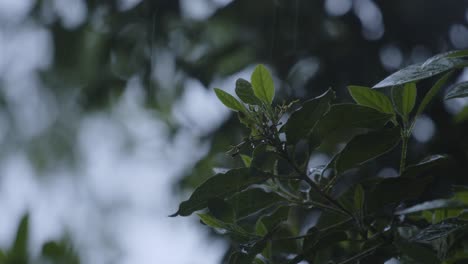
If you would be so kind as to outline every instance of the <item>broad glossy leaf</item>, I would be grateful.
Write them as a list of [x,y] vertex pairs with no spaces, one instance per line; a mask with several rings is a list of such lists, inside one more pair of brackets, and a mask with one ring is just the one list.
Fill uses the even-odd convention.
[[214,90],[219,100],[227,107],[235,111],[246,112],[245,106],[234,97],[228,93],[220,89],[216,88]]
[[419,263],[430,264],[439,264],[441,263],[434,251],[430,249],[422,244],[414,242],[402,241],[396,241],[395,243],[398,249],[404,254],[408,256]]
[[328,111],[314,129],[314,134],[317,134],[320,138],[324,138],[333,133],[339,131],[344,131],[356,128],[373,129],[377,129],[383,127],[386,123],[390,121],[393,115],[380,112],[372,108],[354,104],[337,104],[331,106],[330,110]]
[[396,215],[403,215],[415,213],[419,212],[424,211],[439,209],[443,209],[462,208],[465,206],[462,202],[450,199],[440,199],[436,200],[430,201],[415,205],[405,209],[395,212]]
[[222,199],[227,198],[235,193],[243,190],[253,184],[260,183],[268,179],[270,175],[253,168],[241,168],[239,169],[233,169],[225,173],[217,174],[210,178],[199,186],[192,194],[189,199],[181,203],[177,212],[170,216],[187,216],[198,210],[200,210],[207,207],[208,201],[214,198],[220,198]]
[[412,178],[418,176],[423,173],[434,167],[439,166],[443,164],[447,161],[448,157],[445,155],[432,155],[428,157],[427,157],[418,163],[410,166],[406,167],[401,176],[401,177]]
[[255,96],[261,100],[265,103],[269,105],[272,103],[275,93],[274,85],[272,77],[268,70],[265,66],[260,64],[255,69],[251,77],[251,82]]
[[235,221],[236,217],[236,213],[233,207],[223,199],[221,198],[214,198],[209,200],[207,205],[211,215],[224,222],[228,223],[232,223]]
[[468,82],[463,82],[456,84],[452,87],[446,95],[445,98],[445,100],[456,98],[461,98],[468,97]]
[[393,114],[394,112],[392,104],[389,98],[384,94],[368,87],[358,86],[348,86],[348,90],[351,95],[356,102],[361,105],[373,108],[379,111],[384,113]]
[[403,201],[412,200],[419,198],[426,188],[427,185],[432,181],[432,177],[418,177],[412,178],[400,177],[395,178],[390,178],[380,181],[368,195],[367,204],[370,212],[382,209],[383,206],[391,204],[398,204]]
[[435,62],[437,63],[437,61],[446,58],[458,58],[467,57],[468,55],[468,50],[453,50],[455,51],[450,51],[438,54],[426,60],[423,64],[424,68],[425,67]]
[[408,83],[401,87],[393,87],[391,92],[392,96],[392,100],[396,111],[403,117],[404,117],[406,120],[413,109],[416,101],[417,91],[415,83]]
[[301,139],[307,138],[308,135],[317,123],[330,108],[331,101],[335,99],[335,94],[333,90],[329,89],[323,94],[317,97],[312,99],[305,102],[301,108],[297,110],[292,113],[284,127],[284,131],[289,142],[294,143],[298,142]]
[[349,169],[353,168],[382,155],[393,149],[400,141],[400,132],[398,127],[388,129],[383,129],[356,136],[352,139],[338,155],[335,162],[335,167],[339,175]]
[[262,189],[258,188],[252,188],[239,193],[235,195],[227,201],[236,213],[237,219],[241,219],[259,211],[266,209],[270,207],[279,203],[285,203],[287,202],[284,198],[273,192],[266,192]]
[[392,86],[397,86],[402,85],[406,83],[412,82],[416,82],[420,80],[429,78],[436,75],[450,70],[456,68],[462,67],[466,65],[466,61],[458,57],[435,57],[437,56],[428,59],[425,63],[421,64],[421,63],[408,66],[394,73],[383,80],[374,86],[373,88],[380,88]]
[[235,91],[237,95],[244,103],[252,105],[261,105],[261,101],[255,95],[252,86],[248,81],[241,78],[239,78],[236,82],[236,86]]
[[450,71],[443,75],[431,88],[426,94],[420,104],[418,108],[417,113],[416,115],[420,115],[425,109],[439,91],[447,81],[451,75],[452,75],[453,71]]

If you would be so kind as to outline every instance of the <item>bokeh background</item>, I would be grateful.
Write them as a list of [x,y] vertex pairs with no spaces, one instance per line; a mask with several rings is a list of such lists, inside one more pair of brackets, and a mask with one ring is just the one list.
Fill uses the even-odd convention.
[[[30,215],[27,249],[29,263],[39,263],[43,244],[51,240],[60,241],[84,263],[98,264],[105,263],[126,264],[147,263],[201,264],[222,263],[229,243],[212,233],[193,218],[167,218],[194,187],[211,175],[213,168],[239,166],[239,162],[226,154],[227,149],[242,138],[243,131],[235,117],[217,101],[212,89],[218,87],[233,92],[235,80],[240,77],[248,79],[255,64],[264,63],[273,71],[277,88],[277,101],[311,98],[333,86],[341,101],[349,101],[345,86],[351,84],[371,86],[392,72],[406,65],[423,61],[434,54],[448,50],[468,48],[468,0],[131,0],[0,0],[0,248],[5,253],[13,247],[20,219],[26,214]],[[429,153],[449,153],[455,161],[443,181],[468,184],[468,100],[456,99],[444,103],[439,98],[417,122],[410,147],[409,159],[414,162]],[[312,162],[320,164],[331,158],[326,152],[313,157]],[[468,79],[468,72],[461,72],[451,82]],[[429,86],[422,82],[419,92],[425,92]],[[385,173],[397,173],[390,164]]]

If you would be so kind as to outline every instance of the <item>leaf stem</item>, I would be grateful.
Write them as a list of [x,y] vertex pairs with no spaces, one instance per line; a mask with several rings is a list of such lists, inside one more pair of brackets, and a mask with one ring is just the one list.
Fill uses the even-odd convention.
[[402,174],[406,166],[406,161],[408,145],[409,137],[409,129],[408,131],[405,127],[402,132],[401,138],[402,140],[402,147],[400,165],[400,175]]

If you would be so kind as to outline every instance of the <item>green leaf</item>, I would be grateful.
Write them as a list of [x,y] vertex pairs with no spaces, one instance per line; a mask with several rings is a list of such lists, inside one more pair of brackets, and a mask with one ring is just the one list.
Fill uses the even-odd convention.
[[454,120],[457,123],[461,123],[467,120],[468,120],[468,106],[465,106],[460,112],[455,115]]
[[383,129],[356,136],[355,136],[335,158],[335,167],[337,171],[337,174],[341,174],[347,170],[353,168],[378,157],[393,149],[400,141],[400,132],[398,127],[388,129]]
[[223,199],[221,198],[214,198],[209,200],[207,206],[211,214],[212,215],[223,222],[230,223],[234,222],[236,218],[236,214],[233,207]]
[[42,256],[46,258],[52,262],[49,263],[56,263],[79,264],[80,262],[79,257],[76,252],[73,251],[73,249],[66,240],[60,242],[50,241],[46,243],[42,246]]
[[446,95],[445,98],[445,100],[456,98],[461,98],[468,97],[468,82],[460,82],[462,83],[455,84]]
[[235,224],[230,223],[226,223],[208,214],[197,214],[202,222],[208,226],[213,228],[218,229],[224,230],[228,232],[237,240],[244,241],[248,241],[252,239],[258,238],[257,236],[253,235],[246,231],[241,227]]
[[401,87],[393,87],[391,92],[392,96],[392,100],[396,111],[407,121],[409,115],[413,109],[415,104],[416,100],[417,91],[415,83],[408,83]]
[[381,112],[390,114],[394,114],[393,106],[390,100],[387,96],[382,93],[367,87],[359,86],[348,86],[348,90],[351,95],[356,102],[361,105],[373,108]]
[[365,192],[363,188],[360,184],[358,184],[355,189],[354,198],[354,206],[357,211],[360,212],[360,215],[363,216],[365,204]]
[[244,154],[240,154],[240,156],[245,166],[246,167],[250,167],[252,160],[253,159],[249,156]]
[[320,138],[324,138],[338,131],[346,131],[354,128],[373,129],[377,129],[383,127],[393,116],[393,115],[380,112],[372,108],[354,104],[337,104],[331,106],[330,110],[327,112],[314,129],[314,134],[316,133]]
[[247,80],[240,78],[236,81],[236,86],[235,91],[238,97],[245,103],[251,105],[261,105],[261,101],[255,96],[252,86]]
[[235,111],[243,112],[247,112],[244,105],[240,102],[234,97],[228,93],[220,89],[216,88],[214,88],[216,95],[221,102],[227,107]]
[[286,201],[284,198],[273,192],[266,192],[262,189],[258,188],[253,188],[239,193],[235,195],[227,201],[236,213],[237,219],[241,219],[259,211],[267,209],[274,205],[276,205],[279,203],[285,203]]
[[260,64],[255,69],[251,77],[251,82],[255,96],[261,100],[265,103],[269,105],[272,103],[275,93],[274,85],[272,77],[268,70],[265,66]]
[[376,210],[381,210],[385,205],[392,204],[398,204],[403,201],[412,200],[419,198],[426,188],[429,183],[432,182],[432,177],[418,177],[412,178],[400,177],[395,178],[389,178],[381,180],[373,189],[368,196],[367,203],[368,211],[372,212]]
[[261,220],[263,219],[259,218],[256,223],[255,226],[255,233],[260,236],[265,236],[268,232],[268,230],[264,223]]
[[228,264],[251,264],[255,257],[256,256],[252,256],[249,254],[241,252],[235,252],[231,254],[228,261]]
[[29,215],[25,214],[21,219],[16,232],[16,237],[13,245],[10,251],[10,256],[13,261],[13,263],[27,263],[28,255],[28,248],[29,226]]
[[423,193],[427,186],[432,180],[431,175],[422,175],[428,172],[435,167],[439,166],[447,161],[447,157],[443,155],[433,155],[424,159],[419,163],[409,166],[405,169],[400,177],[384,179],[377,183],[371,193],[367,201],[371,203],[371,205],[367,207],[372,207],[372,210],[376,210],[382,208],[382,206],[393,203],[398,203],[402,201],[417,199]]
[[439,166],[443,164],[447,161],[448,157],[445,155],[432,155],[428,157],[427,157],[418,163],[410,166],[406,167],[401,176],[402,177],[408,178],[412,178],[416,177],[425,172],[437,166]]
[[383,80],[374,86],[373,88],[382,88],[392,86],[399,86],[411,82],[416,82],[420,80],[426,79],[449,70],[466,66],[466,61],[460,58],[461,56],[456,56],[454,57],[437,55],[429,59],[422,64],[421,63],[417,64],[411,65],[394,73]]
[[418,108],[416,116],[417,115],[418,116],[423,113],[423,112],[427,106],[432,100],[442,87],[447,81],[451,75],[452,75],[453,71],[450,71],[445,74],[439,79],[438,80],[426,94],[420,104]]
[[468,186],[455,185],[454,187],[453,185],[454,192],[454,196],[453,198],[462,202],[467,205],[468,205]]
[[438,54],[426,60],[423,64],[423,66],[427,66],[434,63],[435,62],[437,63],[439,60],[449,58],[458,58],[467,57],[468,55],[468,50],[453,50],[455,51],[450,51]]
[[419,243],[414,242],[400,241],[396,241],[395,243],[398,249],[404,254],[408,256],[419,263],[430,264],[439,264],[441,263],[434,251],[423,245]]
[[317,97],[312,99],[305,102],[301,108],[297,110],[292,113],[284,127],[284,131],[286,135],[287,140],[292,143],[295,143],[302,139],[306,138],[313,128],[323,116],[330,108],[331,101],[335,99],[335,94],[333,90],[329,89],[323,94]]
[[282,206],[280,207],[279,207],[270,214],[269,215],[265,215],[259,218],[259,221],[262,221],[268,231],[272,231],[277,225],[283,222],[288,220],[290,208],[289,206]]
[[189,199],[181,203],[177,212],[170,217],[179,215],[182,216],[187,216],[198,210],[200,210],[207,207],[209,199],[218,198],[224,199],[237,192],[241,191],[251,185],[260,183],[268,179],[270,175],[253,168],[241,168],[239,169],[233,169],[225,173],[217,174],[210,178],[199,186],[192,194]]
[[465,207],[464,203],[461,202],[456,200],[450,199],[439,199],[437,200],[429,201],[406,208],[402,210],[398,210],[395,214],[396,215],[403,215],[417,213],[424,211],[439,209],[446,209],[461,208]]

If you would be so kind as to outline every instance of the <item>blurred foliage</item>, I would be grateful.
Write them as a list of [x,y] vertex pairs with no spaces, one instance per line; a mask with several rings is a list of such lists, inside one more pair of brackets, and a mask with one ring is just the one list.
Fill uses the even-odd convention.
[[30,263],[39,264],[79,264],[80,262],[77,254],[69,245],[69,241],[65,239],[61,241],[46,241],[42,247],[41,255],[37,257],[31,256],[29,252],[29,238],[30,234],[29,229],[29,217],[27,214],[22,217],[17,229],[15,239],[10,249],[4,252],[0,251],[0,263],[5,264],[26,264]]

